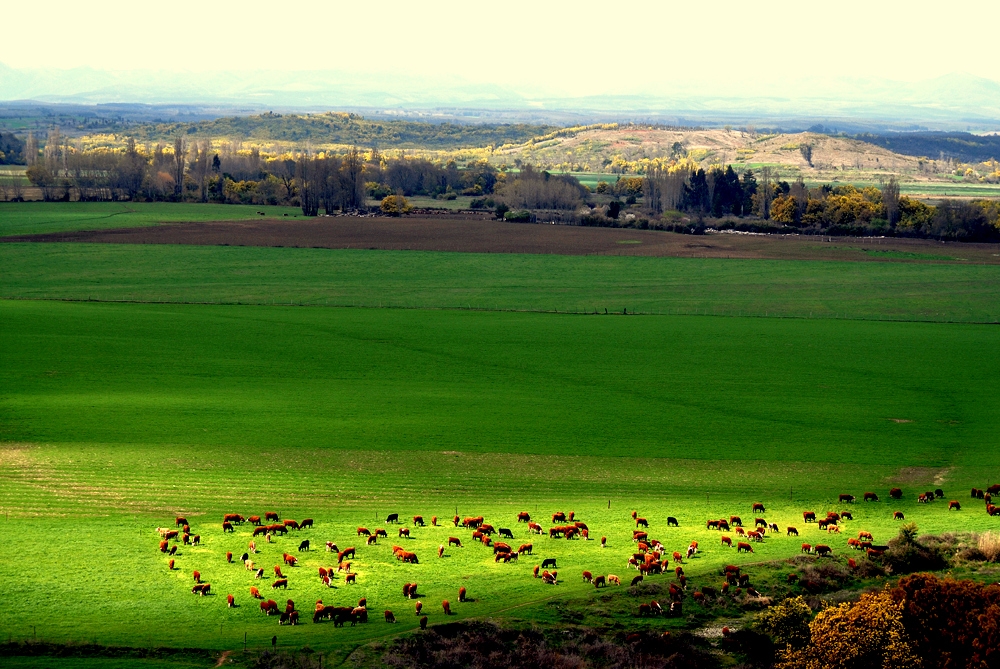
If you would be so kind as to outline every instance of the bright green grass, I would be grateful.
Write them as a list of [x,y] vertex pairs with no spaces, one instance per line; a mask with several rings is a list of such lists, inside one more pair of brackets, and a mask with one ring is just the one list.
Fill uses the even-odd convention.
[[17,244],[0,244],[0,297],[88,300],[305,304],[592,312],[629,312],[981,322],[1000,321],[1000,266],[950,264],[657,258],[602,256],[598,257],[237,247],[86,244]]
[[[671,551],[698,539],[704,552],[686,568],[694,583],[717,583],[720,565],[795,556],[801,541],[829,543],[843,557],[848,535],[865,528],[883,542],[897,531],[890,512],[899,507],[926,532],[996,527],[975,503],[960,514],[914,503],[915,492],[942,485],[952,498],[997,476],[996,336],[992,326],[696,317],[592,317],[546,314],[212,306],[82,304],[0,301],[0,512],[4,512],[0,565],[16,565],[18,587],[0,589],[0,628],[16,639],[71,640],[114,645],[178,645],[217,648],[265,647],[276,632],[283,644],[331,650],[341,659],[358,644],[411,630],[418,620],[400,593],[402,582],[417,581],[432,623],[443,622],[439,601],[450,598],[460,618],[489,616],[519,620],[559,620],[548,600],[594,597],[594,589],[578,580],[582,569],[631,577],[624,564],[632,551],[630,510],[638,508]],[[324,589],[314,573],[333,559],[322,550],[304,554],[287,593],[305,613],[316,599],[345,605],[369,597],[372,623],[336,631],[331,624],[283,628],[261,615],[246,593],[255,580],[239,565],[225,565],[223,553],[245,551],[249,528],[224,536],[218,524],[223,512],[260,513],[271,508],[290,518],[314,517],[318,527],[262,548],[255,561],[268,570],[302,538],[358,546],[358,585]],[[413,530],[420,565],[401,565],[389,555],[394,538],[363,548],[353,528],[380,526],[386,512],[448,519],[456,510],[515,527],[515,543],[533,541],[538,555],[517,565],[493,564],[489,550],[471,544],[438,561],[435,549],[453,534],[467,542],[470,533],[446,527]],[[751,501],[766,502],[769,522],[799,525],[802,539],[773,537],[751,557],[716,548],[719,534],[702,529],[705,518],[749,514]],[[902,503],[855,504],[857,517],[842,536],[828,536],[800,523],[802,509],[835,510],[838,492],[885,491],[898,482],[909,493]],[[610,545],[529,538],[513,514],[525,509],[541,519],[556,510],[573,511]],[[186,514],[205,545],[181,550],[175,572],[167,572],[154,527],[169,524],[176,512]],[[544,586],[529,573],[542,557],[558,557],[562,586]],[[200,599],[189,593],[192,569],[200,570],[218,595]],[[455,604],[458,586],[466,584],[475,603]],[[402,623],[391,628],[378,618],[387,607]],[[237,594],[240,608],[226,609],[225,593]],[[680,518],[681,529],[664,528],[667,514]]]
[[257,212],[263,211],[272,217],[286,214],[290,217],[301,215],[301,209],[290,207],[268,207],[257,205],[231,205],[184,203],[121,203],[101,202],[67,203],[25,202],[21,203],[0,203],[0,237],[5,236],[155,225],[164,222],[191,222],[261,218]]
[[9,441],[141,444],[270,445],[383,450],[447,450],[570,455],[636,454],[715,459],[755,459],[926,466],[973,465],[995,450],[1000,411],[996,389],[998,332],[995,326],[817,320],[592,316],[447,311],[132,305],[8,301],[0,303],[0,389],[0,439]]

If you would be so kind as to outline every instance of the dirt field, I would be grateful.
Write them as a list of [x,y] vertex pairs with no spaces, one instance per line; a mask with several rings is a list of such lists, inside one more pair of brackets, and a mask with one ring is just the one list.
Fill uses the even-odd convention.
[[584,255],[631,255],[644,256],[895,261],[904,262],[968,262],[1000,264],[1000,245],[946,243],[924,240],[721,234],[697,236],[651,231],[538,224],[514,224],[477,218],[379,218],[337,217],[302,221],[272,220],[171,224],[149,227],[8,237],[1,241],[120,243],[125,244],[176,244],[348,249],[411,250],[487,253],[514,253]]

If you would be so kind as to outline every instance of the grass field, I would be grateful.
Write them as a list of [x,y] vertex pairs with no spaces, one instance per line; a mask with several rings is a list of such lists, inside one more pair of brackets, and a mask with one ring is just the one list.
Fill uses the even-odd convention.
[[[10,575],[0,593],[0,628],[10,640],[40,639],[141,647],[266,648],[277,633],[280,648],[312,647],[336,665],[360,648],[415,629],[418,619],[400,587],[415,580],[432,625],[446,621],[439,602],[449,598],[459,619],[480,618],[609,629],[680,628],[744,616],[738,605],[685,606],[686,618],[638,620],[627,586],[598,592],[579,578],[582,569],[629,578],[633,508],[650,520],[650,532],[672,552],[699,540],[702,551],[684,565],[693,585],[718,584],[722,564],[744,564],[766,596],[798,591],[783,579],[802,541],[830,544],[840,562],[850,555],[846,538],[868,529],[883,543],[899,530],[891,511],[900,510],[925,533],[998,528],[976,503],[950,513],[943,502],[919,506],[915,493],[941,486],[952,500],[998,480],[997,326],[971,322],[997,320],[997,266],[942,264],[934,258],[886,257],[897,262],[828,262],[353,251],[283,248],[21,243],[0,245],[0,297],[0,325],[0,564]],[[381,522],[388,513],[425,516],[480,515],[536,549],[517,564],[495,564],[491,551],[452,526],[415,528],[407,541]],[[317,521],[315,528],[278,538],[253,558],[269,576],[261,581],[223,555],[246,551],[250,527],[226,535],[219,526],[223,513],[263,514]],[[719,533],[704,529],[704,520],[737,514],[752,525],[751,502],[765,502],[768,522],[798,526],[802,537],[771,536],[749,556],[719,547]],[[546,527],[553,511],[572,511],[609,545],[530,536],[514,514],[527,510]],[[841,510],[838,493],[882,494],[882,503],[857,503],[843,534],[832,536],[802,524],[801,511]],[[359,584],[325,588],[315,574],[336,559],[321,549],[325,540],[359,548],[353,563]],[[170,525],[176,514],[186,514],[203,545],[180,548],[175,570],[168,572],[155,527]],[[313,603],[352,604],[368,597],[371,623],[343,629],[309,620]],[[252,584],[277,601],[293,598],[308,623],[292,629],[262,615],[247,591]],[[320,549],[301,553],[287,592],[271,592],[271,567],[305,537]],[[556,557],[562,583],[549,587],[531,576],[531,566]],[[118,668],[138,661],[76,659],[60,666]],[[421,563],[405,566],[391,558],[391,545],[405,542]],[[389,538],[367,547],[354,531],[386,526]],[[205,666],[204,658],[143,660],[145,666]],[[189,592],[197,568],[216,595],[200,599]],[[4,667],[47,667],[45,658],[4,658]],[[405,309],[323,308],[327,304],[409,307]],[[893,484],[907,492],[901,503],[885,501]],[[458,605],[456,589],[464,584],[475,601]],[[466,545],[435,554],[450,535]],[[380,616],[388,607],[401,623],[390,627]],[[75,225],[38,219],[27,226]],[[227,609],[225,594],[234,593],[239,607]],[[650,315],[622,316],[623,307]]]
[[266,211],[269,216],[301,216],[301,210],[293,207],[266,207],[258,205],[232,205],[181,203],[138,203],[88,202],[67,204],[50,202],[0,203],[0,237],[24,234],[146,226],[166,222],[222,220],[242,220],[259,217],[258,211]]
[[[1000,321],[999,266],[896,262],[879,263],[497,254],[153,245],[0,243],[0,297],[88,300],[251,303],[559,311],[564,312],[622,311],[671,314],[699,314],[982,322]],[[913,252],[901,260],[936,260]],[[893,255],[870,248],[869,255],[894,259]],[[943,256],[961,252],[961,247],[949,246]],[[861,255],[857,250],[844,250],[844,256]]]

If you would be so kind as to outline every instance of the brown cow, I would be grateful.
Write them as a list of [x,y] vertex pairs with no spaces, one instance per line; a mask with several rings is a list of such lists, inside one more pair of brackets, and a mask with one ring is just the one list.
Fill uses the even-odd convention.
[[371,545],[375,545],[377,542],[377,537],[375,536],[369,536],[366,540],[366,544],[370,546]]
[[175,539],[180,535],[179,531],[175,530],[166,531],[163,536],[166,540]]
[[299,525],[299,529],[304,529],[307,527],[311,528],[314,526],[314,522],[312,518],[305,518]]
[[267,527],[255,527],[255,528],[252,533],[252,536],[255,537],[259,535],[265,534],[269,531]]
[[961,505],[959,501],[957,501],[953,500],[949,502],[949,506],[948,509],[950,510],[954,509],[955,510],[961,510]]
[[798,536],[798,533],[797,528],[790,526],[789,525],[786,529],[786,536]]
[[235,603],[234,596],[231,594],[227,594],[227,605],[230,609],[235,607]]
[[460,539],[455,537],[449,537],[448,540],[448,546],[451,547],[451,546],[462,547],[462,545]]
[[413,517],[413,522],[414,526],[425,526],[425,523],[422,516],[418,515],[417,515]]
[[424,616],[420,618],[419,625],[421,630],[426,630],[426,629],[428,622],[428,616]]
[[753,547],[748,543],[742,542],[738,542],[737,547],[737,552],[746,552],[753,553],[754,551]]
[[225,521],[227,522],[223,522],[222,526],[223,532],[234,532],[234,528],[231,522]]
[[453,521],[454,526],[456,527],[458,526],[460,521],[459,516],[455,515],[457,516],[454,516]]
[[170,548],[168,554],[172,556],[176,554],[177,552],[177,548],[179,548],[175,545]]
[[876,502],[880,501],[878,495],[874,492],[865,492],[863,496],[864,501],[867,502],[871,501]]
[[257,526],[261,525],[261,517],[256,515],[252,515],[246,520],[253,525]]
[[817,545],[813,548],[816,554],[822,556],[830,554],[832,550],[829,546],[825,545]]
[[607,582],[609,583],[613,583],[616,585],[621,585],[620,579],[617,575],[611,574],[610,573],[607,577]]
[[262,594],[261,596],[257,587],[251,586],[250,589],[250,593],[252,598],[257,599],[263,599]]
[[388,623],[395,623],[396,621],[394,614],[391,610],[385,610],[384,614],[385,622]]
[[840,494],[838,501],[842,502],[853,503],[856,499],[855,495],[847,494]]
[[288,582],[287,578],[283,578],[277,579],[272,583],[272,589],[281,588],[287,589]]
[[271,511],[267,511],[265,514],[265,520],[270,521],[272,520],[276,522],[279,520],[279,513]]
[[893,519],[896,520],[904,520],[905,518],[903,513],[899,511],[895,511],[893,515]]
[[196,583],[200,583],[201,581],[201,576],[199,571],[196,570],[192,572],[193,579]]
[[582,577],[584,582],[588,582],[589,583],[593,581],[593,576],[591,572],[586,570],[582,572]]
[[357,535],[359,536],[363,535],[366,536],[370,536],[371,534],[370,530],[368,528],[364,527],[358,527],[357,530]]
[[450,608],[450,604],[448,600],[443,600],[442,603],[442,607],[445,615],[451,615],[452,613]]
[[410,534],[409,529],[404,527],[400,527],[398,531],[398,535],[400,538],[405,537],[405,538],[409,538]]
[[268,616],[279,613],[277,602],[273,600],[269,600],[260,602],[260,609]]
[[640,574],[633,578],[631,582],[631,587],[635,587],[643,581],[643,577],[642,574]]
[[765,507],[763,503],[755,502],[752,506],[752,511],[756,513],[756,512],[765,513],[766,511]]
[[175,563],[174,559],[170,559],[168,562],[168,570],[172,571],[174,568]]
[[732,547],[732,539],[728,536],[722,536],[721,539],[721,544],[727,546]]
[[290,528],[298,530],[301,529],[299,523],[296,521],[291,519],[287,519],[283,521],[283,525],[287,528],[291,527]]
[[422,602],[418,600],[415,604],[415,615],[420,615],[422,608]]
[[385,529],[383,528],[379,528],[375,530],[374,535],[378,537],[387,538],[387,533]]
[[345,557],[349,557],[354,558],[357,550],[353,547],[349,547],[338,553],[339,558],[338,561],[340,561]]
[[282,573],[281,568],[278,564],[273,567],[274,571],[275,578],[285,578],[285,577]]
[[636,525],[638,527],[647,527],[648,529],[648,522],[647,518],[639,517],[635,519]]
[[356,584],[356,580],[357,574],[355,573],[347,573],[345,576],[345,584]]
[[557,512],[552,515],[552,523],[561,522],[566,522],[566,517],[565,513],[561,512]]
[[595,588],[605,587],[607,585],[606,581],[606,577],[602,575],[594,577],[593,582]]
[[159,543],[159,548],[160,552],[165,553],[169,550],[169,542],[166,540],[164,540]]
[[179,526],[186,525],[188,524],[188,520],[185,517],[181,516],[177,516],[175,519],[175,526]]
[[807,523],[816,521],[816,516],[815,512],[811,511],[803,511],[803,520]]
[[439,559],[444,557],[445,549],[444,545],[439,545],[438,551],[438,555]]
[[530,521],[530,516],[528,512],[520,512],[517,516],[517,522],[524,522],[526,523]]

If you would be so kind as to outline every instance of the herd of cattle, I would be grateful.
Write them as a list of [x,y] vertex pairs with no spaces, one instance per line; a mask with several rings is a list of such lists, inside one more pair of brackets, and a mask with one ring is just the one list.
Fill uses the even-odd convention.
[[[670,604],[665,610],[657,601],[639,605],[639,615],[681,615],[687,583],[683,565],[700,551],[698,541],[691,541],[685,551],[668,551],[662,542],[649,536],[649,521],[633,510],[634,529],[632,539],[635,549],[625,567],[639,572],[629,583],[635,588],[648,576],[673,572],[677,582],[669,584]],[[255,564],[258,537],[269,543],[277,536],[314,527],[314,520],[281,520],[276,512],[268,511],[263,517],[226,514],[222,522],[223,533],[233,533],[246,522],[253,526],[247,548],[239,559],[255,582],[264,578],[265,569]],[[517,563],[522,556],[533,555],[533,543],[523,543],[516,548],[500,539],[514,539],[513,529],[491,525],[481,516],[455,517],[449,519],[452,526],[471,532],[471,541],[491,549],[496,563]],[[780,527],[761,516],[767,511],[763,503],[753,503],[754,530],[745,529],[741,516],[706,520],[706,529],[734,533],[736,553],[754,554],[754,543],[763,543],[767,535],[781,534]],[[691,594],[695,602],[702,603],[728,593],[760,596],[739,566],[727,565],[722,572],[725,579],[718,588],[706,585]],[[157,528],[161,538],[158,549],[169,556],[168,568],[174,571],[178,545],[201,545],[201,536],[192,533],[187,518],[178,515],[172,528]],[[321,583],[331,588],[340,573],[346,586],[357,582],[357,575],[350,567],[358,549],[352,545],[341,550],[334,542],[325,542],[326,552],[336,555],[336,566],[317,568]],[[313,623],[332,620],[335,626],[368,622],[367,599],[362,597],[357,606],[330,606],[317,599],[313,614]],[[590,527],[570,513],[556,512],[547,533],[550,539],[589,540]],[[282,609],[274,599],[266,599],[255,584],[248,587],[264,615],[277,615],[279,624],[298,624],[301,616],[290,598]],[[840,533],[844,522],[854,520],[849,510],[830,511],[819,519],[814,511],[802,511],[803,522],[829,533]],[[877,560],[888,546],[875,545],[871,532],[859,531],[857,538],[848,538],[847,546]],[[281,565],[274,565],[270,590],[287,589],[289,580],[283,570],[298,567],[297,556],[283,552]],[[532,568],[532,576],[551,586],[559,583],[556,559],[548,557]],[[984,490],[973,488],[970,497],[983,500],[989,516],[999,516],[1000,508],[991,503],[1000,490],[999,483]],[[416,583],[405,583],[402,589],[404,598],[416,601],[414,609],[422,628],[428,624]],[[583,581],[598,589],[623,582],[616,574],[596,575],[586,569],[582,574]],[[358,527],[355,534],[369,546],[377,545],[379,538],[388,538],[385,528]],[[391,553],[400,563],[420,564],[416,553],[394,544]],[[826,543],[802,543],[801,551],[822,557],[832,555],[833,549]],[[528,534],[542,535],[547,532],[525,512],[518,513],[516,522],[526,524]],[[199,571],[193,570],[193,593],[203,596],[211,594],[211,583],[203,582]],[[920,493],[918,503],[931,503],[944,497],[942,489]],[[721,547],[734,548],[733,536],[721,534]],[[464,547],[460,537],[448,536],[447,547]],[[837,501],[852,505],[857,497],[842,493]],[[865,491],[864,502],[880,502],[878,494]],[[397,536],[401,539],[410,538],[410,528],[398,527]],[[895,501],[903,498],[900,488],[892,488],[888,496]],[[427,527],[423,516],[413,516],[413,527]],[[452,615],[451,603],[444,599],[440,605],[445,615]],[[800,536],[797,527],[785,526],[785,536]],[[299,542],[298,552],[311,550],[309,539]],[[466,587],[460,587],[457,602],[467,602]],[[392,610],[384,610],[385,622],[397,621]],[[667,517],[666,527],[680,527],[676,517]],[[388,515],[385,524],[399,523],[398,513]],[[958,500],[950,500],[948,510],[962,510]],[[236,597],[227,593],[228,607],[236,607]],[[436,550],[439,558],[446,556],[444,543]],[[234,564],[234,553],[226,552],[226,563]],[[440,527],[437,516],[431,516],[430,526]],[[903,513],[895,510],[893,519],[904,520]],[[851,557],[847,565],[856,570],[857,562]],[[600,547],[607,547],[607,537],[600,537]],[[788,575],[789,582],[795,581],[795,574]]]

